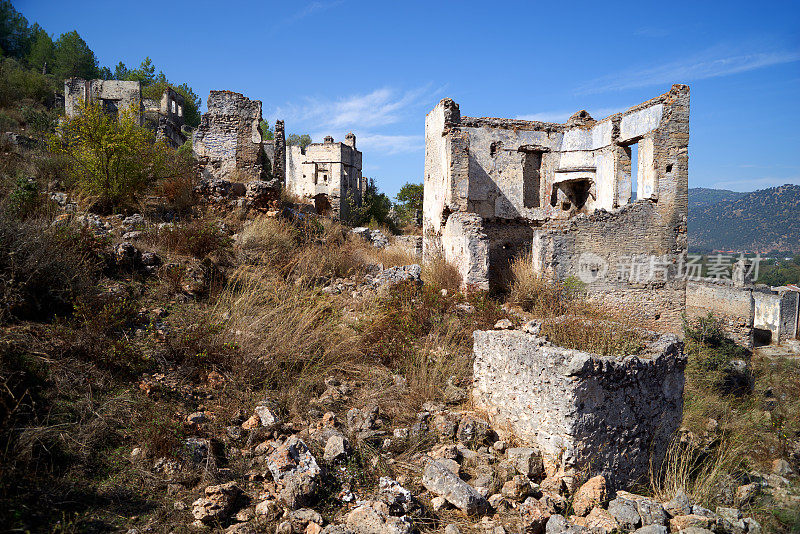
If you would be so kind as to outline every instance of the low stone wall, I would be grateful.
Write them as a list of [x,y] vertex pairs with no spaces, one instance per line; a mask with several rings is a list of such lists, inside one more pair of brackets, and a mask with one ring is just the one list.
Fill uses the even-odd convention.
[[666,334],[653,341],[640,356],[606,357],[555,346],[539,337],[515,329],[474,332],[474,372],[473,395],[477,407],[485,410],[497,432],[506,429],[522,441],[537,445],[541,450],[548,474],[574,469],[589,475],[603,474],[616,488],[626,488],[647,476],[652,460],[656,466],[662,461],[671,437],[679,427],[682,418],[685,357],[682,344],[673,334]]
[[686,295],[686,313],[688,318],[704,317],[711,313],[722,322],[725,334],[737,343],[747,348],[753,348],[754,302],[752,289],[748,288],[735,286],[731,281],[705,279],[703,280],[694,280],[687,282]]

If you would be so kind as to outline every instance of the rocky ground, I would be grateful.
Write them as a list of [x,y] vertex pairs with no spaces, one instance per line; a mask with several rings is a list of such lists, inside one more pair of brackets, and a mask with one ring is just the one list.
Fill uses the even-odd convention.
[[[305,206],[258,198],[259,188],[206,183],[202,211],[170,220],[147,211],[105,217],[86,212],[63,192],[52,196],[58,210],[38,232],[77,231],[101,265],[90,304],[77,304],[71,317],[13,321],[3,325],[3,383],[11,394],[2,396],[5,456],[3,497],[6,523],[19,530],[152,532],[405,533],[677,532],[741,534],[797,528],[791,511],[800,509],[800,438],[791,415],[797,403],[798,368],[782,359],[759,379],[752,396],[736,400],[720,394],[713,405],[692,403],[680,438],[699,452],[687,479],[635,488],[636,492],[614,491],[603,478],[576,472],[546,473],[537,449],[505,440],[470,406],[472,330],[518,327],[533,317],[493,296],[460,294],[452,272],[441,266],[423,266],[385,230],[361,228],[353,230],[318,219]],[[757,455],[711,479],[708,492],[696,484],[738,420],[755,421],[747,430],[772,428]]]

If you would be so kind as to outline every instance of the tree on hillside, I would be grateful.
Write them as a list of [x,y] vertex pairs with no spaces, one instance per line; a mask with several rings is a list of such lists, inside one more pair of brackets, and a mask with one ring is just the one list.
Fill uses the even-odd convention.
[[414,222],[418,211],[421,212],[423,205],[423,200],[424,184],[409,183],[402,186],[396,197],[397,203],[396,208],[400,216],[404,223]]
[[262,140],[274,140],[274,133],[270,127],[269,123],[263,119],[260,123],[260,127],[262,135]]
[[288,146],[292,145],[299,146],[304,149],[313,142],[311,137],[307,134],[297,135],[299,134],[291,134],[286,137],[286,145]]
[[96,200],[96,208],[102,212],[110,212],[115,208],[133,202],[136,196],[158,181],[185,171],[174,151],[163,142],[154,142],[154,134],[139,125],[136,111],[132,108],[123,110],[118,120],[104,112],[98,103],[85,103],[81,113],[63,121],[50,141],[51,151],[64,157],[69,162],[71,186]]
[[98,63],[94,53],[75,30],[61,35],[55,43],[54,52],[55,65],[53,71],[57,78],[64,79],[72,76],[88,79],[96,78],[99,74]]
[[159,99],[168,85],[185,98],[184,119],[188,126],[195,127],[200,123],[201,116],[200,111],[201,100],[188,84],[184,83],[179,85],[169,82],[165,74],[159,70],[157,74],[155,65],[149,57],[145,57],[137,69],[129,69],[123,62],[119,62],[114,69],[113,79],[128,81],[139,81],[142,86],[142,96],[146,98]]
[[31,39],[31,32],[29,28],[27,19],[17,11],[9,1],[5,0],[0,0],[0,48],[5,56],[21,59],[25,57],[30,49]]
[[381,224],[394,227],[389,215],[392,206],[391,201],[387,195],[379,191],[376,181],[371,178],[364,178],[366,182],[365,190],[362,196],[362,206],[351,208],[350,222],[354,225]]
[[32,39],[30,51],[27,57],[27,61],[29,66],[37,71],[45,73],[52,72],[55,62],[55,45],[50,35],[35,23],[32,32]]

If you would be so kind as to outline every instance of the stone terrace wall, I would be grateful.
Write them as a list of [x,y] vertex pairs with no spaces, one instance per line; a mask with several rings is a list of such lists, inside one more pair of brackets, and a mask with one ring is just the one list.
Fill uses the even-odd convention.
[[666,334],[651,343],[642,356],[604,357],[551,345],[542,338],[515,329],[474,332],[474,370],[473,395],[476,405],[487,412],[495,429],[508,428],[518,439],[539,446],[549,475],[561,470],[576,469],[589,475],[602,474],[617,488],[624,488],[644,478],[649,471],[651,458],[658,466],[664,456],[671,437],[681,424],[685,358],[682,344],[674,335]]
[[264,156],[261,144],[261,136],[259,125],[262,118],[260,101],[248,99],[241,94],[228,91],[211,91],[207,101],[208,111],[202,116],[201,123],[194,132],[193,148],[198,157],[202,169],[216,178],[235,179],[242,181],[264,178],[263,160]]

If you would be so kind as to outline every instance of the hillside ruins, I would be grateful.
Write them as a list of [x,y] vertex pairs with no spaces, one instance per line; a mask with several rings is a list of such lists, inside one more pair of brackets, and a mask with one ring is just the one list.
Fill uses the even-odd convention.
[[[564,124],[534,121],[462,116],[458,104],[444,98],[426,117],[425,183],[423,219],[424,257],[440,255],[458,268],[466,288],[493,289],[507,284],[511,259],[530,253],[534,270],[561,281],[576,276],[586,283],[586,291],[664,331],[679,331],[685,306],[686,283],[679,275],[679,266],[687,251],[686,231],[688,182],[689,86],[674,84],[669,92],[597,122],[585,110],[575,114]],[[636,171],[632,170],[633,151],[639,152]]]

